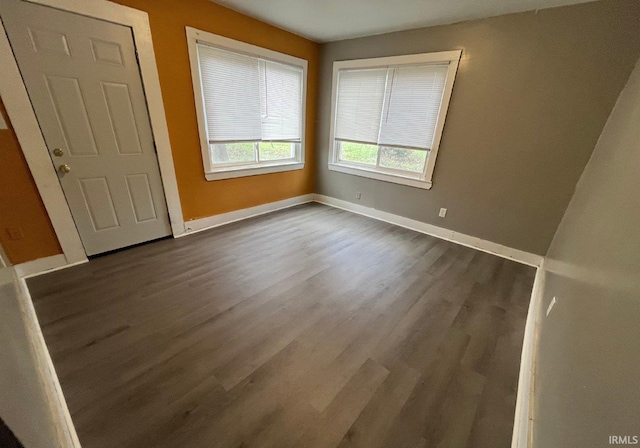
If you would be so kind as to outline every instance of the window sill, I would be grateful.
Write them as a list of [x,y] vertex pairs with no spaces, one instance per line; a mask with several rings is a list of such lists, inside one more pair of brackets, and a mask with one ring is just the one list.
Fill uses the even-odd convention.
[[409,186],[424,189],[431,189],[433,182],[404,176],[378,172],[379,171],[368,170],[364,168],[358,168],[337,164],[329,164],[329,170],[335,171],[358,176]]
[[288,162],[274,165],[245,166],[228,168],[223,169],[205,174],[206,181],[211,181],[235,178],[259,175],[287,171],[299,170],[304,168],[304,162]]

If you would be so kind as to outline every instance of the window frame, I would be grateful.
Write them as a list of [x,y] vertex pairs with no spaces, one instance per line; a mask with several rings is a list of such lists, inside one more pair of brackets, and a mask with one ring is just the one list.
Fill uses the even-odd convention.
[[[432,179],[443,130],[462,50],[447,51],[407,55],[340,61],[335,61],[333,67],[330,132],[328,169],[333,171],[425,189],[430,189],[433,184]],[[347,69],[362,69],[385,68],[409,65],[445,63],[449,63],[444,89],[433,138],[433,145],[427,156],[424,171],[413,175],[408,171],[377,167],[341,160],[335,136],[338,77],[340,70]],[[378,145],[378,159],[382,147],[388,147],[388,145]]]
[[[306,115],[307,99],[307,79],[308,61],[300,58],[246,43],[190,27],[186,27],[186,31],[197,119],[204,173],[206,180],[211,181],[295,170],[303,169],[305,165]],[[197,48],[199,42],[229,51],[300,67],[302,71],[301,142],[296,146],[294,159],[267,161],[253,163],[244,162],[222,166],[212,164],[204,102],[204,98],[200,74],[200,67]]]

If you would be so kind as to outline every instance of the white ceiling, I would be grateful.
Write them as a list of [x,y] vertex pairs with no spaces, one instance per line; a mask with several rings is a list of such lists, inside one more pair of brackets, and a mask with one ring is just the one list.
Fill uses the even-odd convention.
[[318,42],[325,42],[382,33],[458,22],[467,20],[586,2],[593,0],[212,0],[217,3]]

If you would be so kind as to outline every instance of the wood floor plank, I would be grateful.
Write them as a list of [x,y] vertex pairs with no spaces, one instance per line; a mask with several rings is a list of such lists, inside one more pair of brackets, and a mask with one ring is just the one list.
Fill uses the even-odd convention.
[[470,435],[481,396],[485,386],[486,378],[482,375],[470,369],[461,368],[457,370],[450,384],[440,410],[429,423],[424,433],[427,445],[440,448],[465,448]]
[[308,429],[294,446],[298,448],[328,448],[337,446],[348,429],[353,423],[374,394],[380,385],[388,375],[390,371],[368,358],[326,409],[320,415],[317,421]]
[[371,400],[360,414],[358,418],[349,429],[339,445],[339,448],[377,448],[381,446],[392,423],[410,396],[421,376],[420,372],[406,365],[398,364],[390,373]]
[[436,429],[432,426],[446,398],[446,393],[467,347],[470,339],[468,335],[457,329],[450,328],[444,338],[442,343],[434,357],[429,361],[429,366],[418,383],[388,432],[382,446],[388,448],[411,448],[419,443],[421,439],[427,440],[423,433]]
[[504,319],[501,325],[499,337],[488,368],[486,385],[480,400],[469,440],[469,446],[482,446],[491,443],[500,446],[509,446],[511,442],[512,427],[508,419],[515,413],[515,399],[517,391],[517,377],[519,354],[515,347],[522,347],[522,332],[516,329],[524,325],[524,317],[518,318],[509,317]]
[[306,204],[176,239],[167,239],[98,257],[90,263],[28,280],[37,313],[83,447],[195,447],[236,448],[339,447],[343,448],[506,447],[510,444],[522,338],[534,273],[532,268],[396,226],[318,204]]

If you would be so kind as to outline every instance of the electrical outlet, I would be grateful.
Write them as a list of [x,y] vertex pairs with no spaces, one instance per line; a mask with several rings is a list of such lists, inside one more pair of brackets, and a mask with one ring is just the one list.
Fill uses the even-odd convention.
[[6,229],[10,239],[13,240],[18,241],[16,240],[21,240],[25,237],[24,236],[22,229],[19,227],[11,227]]
[[361,192],[356,192],[356,199],[361,199]]
[[445,218],[447,213],[447,209],[445,208],[441,208],[439,212],[439,217],[444,218]]
[[549,315],[553,308],[556,303],[556,297],[554,296],[548,307],[546,312],[546,316],[550,316]]

